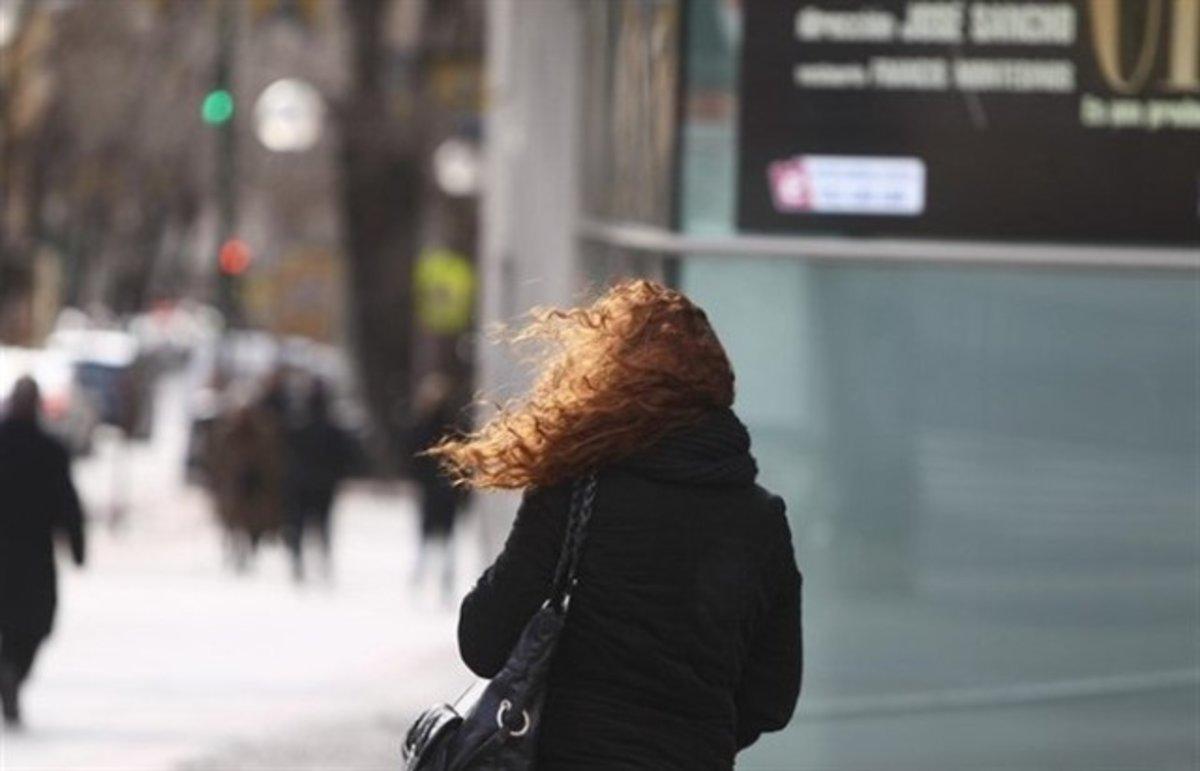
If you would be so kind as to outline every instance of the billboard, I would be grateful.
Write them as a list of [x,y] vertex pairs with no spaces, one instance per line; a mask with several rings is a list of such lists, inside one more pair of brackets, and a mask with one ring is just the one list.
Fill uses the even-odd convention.
[[876,1],[771,0],[745,3],[739,126],[738,228],[752,232],[1178,246],[1200,244],[1200,0]]

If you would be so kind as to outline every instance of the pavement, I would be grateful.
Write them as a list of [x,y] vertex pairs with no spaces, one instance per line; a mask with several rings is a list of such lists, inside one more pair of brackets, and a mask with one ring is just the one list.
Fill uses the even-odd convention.
[[[252,573],[238,577],[226,567],[206,494],[181,482],[182,427],[179,386],[166,383],[159,429],[152,444],[123,447],[113,437],[102,437],[95,455],[77,464],[75,475],[91,519],[88,566],[79,571],[60,562],[60,608],[55,633],[41,654],[24,699],[26,729],[0,733],[0,771],[212,769],[395,769],[405,726],[421,708],[459,693],[472,678],[458,661],[454,642],[455,602],[446,602],[432,586],[413,587],[410,577],[418,536],[414,501],[403,487],[355,484],[343,491],[335,510],[335,569],[331,579],[295,585],[281,545],[268,543]],[[458,590],[465,590],[483,562],[468,524],[458,541]],[[113,520],[114,501],[120,501],[124,516]]]
[[291,771],[318,771],[330,769],[352,769],[356,771],[397,771],[400,767],[398,737],[402,737],[409,724],[407,717],[401,718],[398,714],[381,714],[373,716],[361,716],[355,719],[313,724],[249,741],[236,742],[206,756],[182,764],[181,771],[275,771],[282,768]]

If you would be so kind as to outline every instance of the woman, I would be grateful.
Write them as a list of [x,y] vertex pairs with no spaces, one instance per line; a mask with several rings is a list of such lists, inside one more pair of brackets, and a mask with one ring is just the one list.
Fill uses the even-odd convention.
[[85,538],[82,507],[71,478],[68,451],[40,427],[41,397],[36,381],[23,376],[13,389],[5,417],[0,422],[0,703],[5,724],[14,727],[21,724],[20,691],[31,672],[40,647],[52,630],[57,604],[57,574],[54,549],[55,536],[65,536],[77,567],[85,563]]
[[791,720],[801,677],[800,585],[782,500],[755,484],[757,470],[746,429],[732,411],[734,377],[727,358],[704,313],[680,293],[641,279],[617,285],[590,307],[538,312],[518,340],[543,342],[540,373],[529,395],[501,411],[475,434],[444,441],[431,450],[460,482],[475,488],[524,488],[525,495],[502,553],[462,603],[458,641],[464,662],[481,677],[492,677],[501,669],[525,623],[547,597],[564,534],[572,478],[595,468],[600,480],[566,626],[552,666],[539,738],[539,768],[731,769],[737,751]]

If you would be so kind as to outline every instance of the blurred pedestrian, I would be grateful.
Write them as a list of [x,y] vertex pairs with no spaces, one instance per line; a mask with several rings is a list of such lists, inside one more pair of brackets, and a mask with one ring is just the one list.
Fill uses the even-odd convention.
[[224,531],[228,556],[235,570],[242,573],[251,566],[262,541],[280,530],[282,523],[282,491],[283,451],[280,428],[272,410],[255,403],[234,408],[219,417],[207,444],[212,487],[218,518]]
[[277,365],[263,381],[261,395],[258,401],[258,405],[265,415],[276,422],[276,426],[281,432],[286,425],[290,416],[291,401],[289,397],[288,384],[289,380],[288,369],[282,365]]
[[307,533],[315,535],[321,551],[326,580],[332,576],[332,514],[338,486],[349,472],[354,452],[351,437],[333,421],[330,413],[329,392],[325,383],[318,378],[313,383],[305,409],[297,422],[286,431],[285,511],[285,536],[292,556],[293,576],[298,582],[304,580],[304,542]]
[[0,695],[5,723],[13,727],[21,722],[20,691],[32,669],[39,647],[52,630],[57,602],[57,583],[54,550],[54,535],[66,536],[75,564],[82,567],[86,558],[82,508],[70,475],[68,450],[43,430],[39,423],[41,400],[37,384],[27,376],[18,381],[11,395],[7,416],[0,422]]
[[417,390],[414,405],[415,420],[411,440],[417,451],[413,459],[414,480],[419,488],[420,539],[412,576],[413,585],[421,584],[436,552],[441,562],[440,580],[443,597],[448,601],[453,599],[455,566],[453,533],[458,511],[465,493],[456,488],[442,472],[436,459],[422,452],[455,430],[459,411],[452,379],[440,373],[432,373],[423,378]]
[[[590,307],[541,313],[520,338],[549,344],[531,393],[469,436],[448,440],[433,450],[460,479],[477,488],[522,488],[526,492],[503,551],[463,602],[457,633],[464,662],[481,677],[494,678],[508,660],[525,625],[551,596],[566,617],[546,685],[544,710],[500,709],[501,737],[535,734],[538,768],[733,769],[736,753],[767,731],[783,729],[792,716],[801,680],[800,579],[783,501],[756,484],[757,470],[747,430],[732,410],[735,377],[725,352],[703,312],[682,294],[647,280],[620,283]],[[554,587],[575,482],[595,478],[580,498],[594,500],[583,537],[575,583]]]

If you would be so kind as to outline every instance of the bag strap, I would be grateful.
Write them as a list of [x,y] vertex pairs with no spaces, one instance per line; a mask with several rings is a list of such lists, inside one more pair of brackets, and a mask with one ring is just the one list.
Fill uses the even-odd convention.
[[567,524],[562,548],[556,570],[550,598],[548,602],[560,612],[565,613],[569,605],[571,594],[577,582],[577,571],[588,524],[592,515],[597,485],[597,477],[594,471],[576,479],[573,485]]

